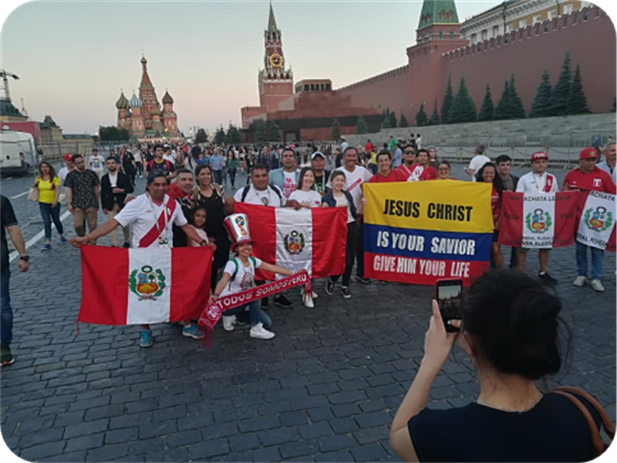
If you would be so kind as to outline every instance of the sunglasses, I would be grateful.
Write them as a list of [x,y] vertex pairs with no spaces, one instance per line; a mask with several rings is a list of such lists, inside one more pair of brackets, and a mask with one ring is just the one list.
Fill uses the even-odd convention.
[[404,154],[416,154],[412,151],[404,151]]

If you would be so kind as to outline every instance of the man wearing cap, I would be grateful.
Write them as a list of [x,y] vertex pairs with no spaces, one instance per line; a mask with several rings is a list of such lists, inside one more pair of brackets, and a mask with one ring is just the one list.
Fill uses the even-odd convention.
[[[596,165],[598,155],[595,148],[584,148],[579,155],[579,166],[568,173],[565,178],[564,183],[564,190],[571,191],[578,191],[586,193],[590,191],[597,191],[615,195],[617,193],[614,181],[606,171],[599,169]],[[577,277],[572,284],[577,287],[583,287],[587,280],[587,271],[588,267],[587,250],[590,249],[591,255],[591,279],[590,283],[593,289],[598,292],[602,292],[605,290],[600,280],[603,275],[604,250],[588,246],[578,241],[575,241],[576,251]]]
[[[132,247],[146,249],[173,247],[173,224],[179,226],[188,238],[203,246],[209,244],[206,240],[202,239],[188,223],[179,204],[167,195],[168,181],[164,173],[160,171],[153,171],[147,179],[147,193],[138,196],[127,204],[114,218],[82,237],[69,240],[73,246],[80,247],[108,234],[119,226],[126,227],[132,226],[133,233],[132,242]],[[152,346],[153,340],[149,324],[144,324],[141,331],[139,345],[144,348]]]
[[321,151],[317,151],[311,155],[311,167],[313,168],[315,177],[315,184],[314,186],[317,192],[323,197],[327,190],[326,184],[328,179],[330,175],[329,171],[325,169],[325,156]]
[[65,166],[60,169],[58,173],[58,176],[60,180],[63,186],[65,181],[67,174],[73,170],[74,170],[74,165],[72,161],[72,155],[70,154],[65,154],[63,158],[65,165]]
[[282,156],[281,160],[283,167],[275,170],[271,170],[269,174],[270,183],[278,187],[283,193],[284,198],[288,199],[292,192],[297,189],[299,175],[299,171],[296,166],[296,157],[294,151],[290,148],[284,148],[282,152]]
[[[555,193],[559,191],[557,179],[553,175],[546,172],[548,164],[548,154],[545,152],[536,152],[530,157],[532,171],[520,177],[515,191],[527,194],[542,194]],[[550,249],[538,249],[539,263],[539,278],[549,284],[557,285],[558,281],[547,273],[548,259]],[[524,248],[518,248],[518,264],[519,270],[523,271],[525,265],[528,249]]]
[[614,184],[617,184],[617,171],[615,167],[617,155],[617,142],[614,140],[610,140],[605,146],[603,152],[605,156],[606,160],[597,164],[597,167],[610,175],[612,179]]
[[98,152],[98,148],[94,148],[91,150],[91,154],[88,161],[88,166],[93,172],[97,174],[100,181],[104,173],[104,169],[105,161],[103,157]]

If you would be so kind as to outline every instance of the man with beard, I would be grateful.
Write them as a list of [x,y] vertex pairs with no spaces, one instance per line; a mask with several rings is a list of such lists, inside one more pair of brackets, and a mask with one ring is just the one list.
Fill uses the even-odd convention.
[[[128,175],[119,171],[117,163],[113,157],[109,156],[106,161],[106,165],[108,173],[103,176],[101,180],[101,204],[103,212],[107,216],[109,221],[114,219],[131,197],[126,196],[134,191],[132,183]],[[119,247],[118,236],[118,229],[112,230],[110,235],[112,246]],[[129,239],[130,231],[128,227],[123,227],[124,247],[128,248],[130,244]]]

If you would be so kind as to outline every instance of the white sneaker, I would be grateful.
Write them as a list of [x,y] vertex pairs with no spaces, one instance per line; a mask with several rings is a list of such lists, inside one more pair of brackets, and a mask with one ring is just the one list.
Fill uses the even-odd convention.
[[262,339],[269,340],[267,339],[271,339],[276,336],[275,335],[274,333],[269,331],[264,328],[262,323],[258,323],[250,329],[249,335],[251,338]]
[[574,286],[579,287],[583,287],[585,284],[587,280],[588,279],[584,276],[577,276],[573,283]]
[[226,316],[222,315],[223,321],[223,327],[225,331],[232,331],[236,328],[234,326],[236,322],[236,316],[234,315]]
[[303,295],[303,302],[306,308],[314,308],[314,304],[313,299],[312,297],[307,295]]
[[596,279],[590,281],[591,285],[594,291],[600,292],[604,292],[606,290],[605,289],[600,280]]
[[314,291],[312,291],[312,298],[314,299],[318,298],[318,294]]

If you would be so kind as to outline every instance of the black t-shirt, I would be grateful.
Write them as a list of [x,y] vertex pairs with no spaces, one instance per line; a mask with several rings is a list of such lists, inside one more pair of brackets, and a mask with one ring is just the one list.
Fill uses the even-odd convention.
[[[506,412],[473,403],[460,408],[441,410],[425,409],[409,421],[408,427],[412,442],[419,461],[424,462],[577,462],[593,460],[592,442],[588,425],[580,411],[566,398],[553,394],[547,394],[530,410],[524,413]],[[599,427],[600,417],[592,406],[580,396],[581,401],[590,411]]]
[[150,173],[155,172],[162,172],[166,176],[172,173],[176,170],[173,163],[167,160],[163,159],[161,163],[157,163],[154,159],[147,163],[147,168],[146,170]]
[[122,159],[122,161],[123,167],[125,171],[125,172],[130,171],[131,173],[134,169],[134,165],[135,159],[131,152],[125,152]]
[[8,198],[1,194],[0,199],[0,219],[1,241],[1,249],[0,253],[1,265],[1,271],[4,271],[9,265],[9,258],[8,245],[6,235],[6,227],[12,226],[18,224],[13,208]]
[[343,153],[339,153],[338,155],[337,153],[335,160],[335,164],[336,168],[337,168],[341,167],[343,155]]

